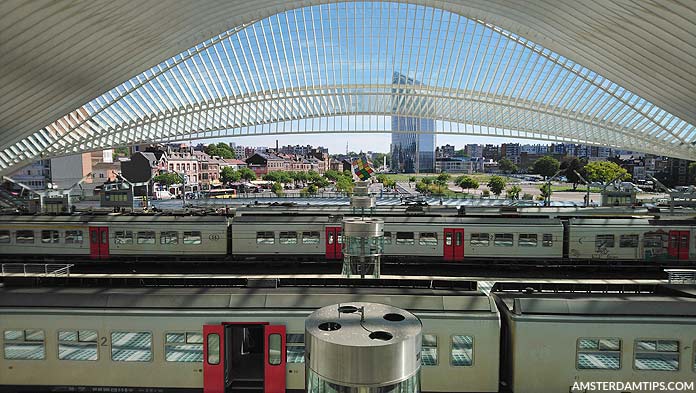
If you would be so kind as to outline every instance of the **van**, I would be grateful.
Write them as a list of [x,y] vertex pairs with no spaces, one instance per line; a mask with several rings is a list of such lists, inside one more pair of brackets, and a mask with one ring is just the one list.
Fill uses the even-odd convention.
[[164,200],[173,199],[174,197],[175,196],[168,191],[166,190],[156,190],[158,191],[154,191],[153,198],[159,200]]

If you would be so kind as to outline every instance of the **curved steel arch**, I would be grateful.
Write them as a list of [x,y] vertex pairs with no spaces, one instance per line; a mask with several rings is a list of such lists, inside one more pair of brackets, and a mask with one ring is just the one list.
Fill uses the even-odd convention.
[[[532,135],[553,140],[605,145],[686,158],[696,158],[694,126],[582,66],[521,37],[477,19],[470,19],[443,9],[404,3],[373,2],[365,3],[332,3],[293,9],[235,28],[200,44],[135,77],[29,137],[0,152],[0,172],[29,160],[145,141],[241,135],[263,125],[294,120],[351,115],[408,116],[440,120],[438,132],[472,133],[471,129],[453,128],[452,123],[478,125],[482,135]],[[395,73],[412,77],[413,84],[394,83]],[[297,132],[326,132],[326,130],[302,130]]]

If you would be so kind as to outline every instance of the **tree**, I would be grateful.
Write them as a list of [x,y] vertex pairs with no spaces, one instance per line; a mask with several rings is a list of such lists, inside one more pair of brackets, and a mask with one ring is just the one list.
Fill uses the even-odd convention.
[[266,173],[268,174],[263,175],[262,179],[265,181],[278,182],[279,180],[279,173],[278,171],[275,171],[271,172]]
[[239,182],[241,179],[241,175],[239,171],[235,171],[232,167],[224,167],[221,172],[221,177],[220,175],[221,180],[224,184],[228,184],[234,182]]
[[428,185],[432,184],[433,183],[433,179],[429,177],[425,177],[420,180],[423,184]]
[[153,181],[163,186],[168,187],[174,184],[180,184],[182,181],[181,177],[178,174],[169,172],[165,172],[155,176],[153,179]]
[[500,176],[492,176],[489,181],[487,185],[490,188],[491,192],[497,196],[499,196],[505,188],[506,186],[506,182],[504,178]]
[[545,156],[536,160],[533,165],[533,172],[542,176],[546,179],[552,176],[558,172],[560,166],[560,162],[556,159],[550,156]]
[[550,198],[552,193],[552,188],[550,184],[549,183],[545,183],[540,186],[541,197],[545,200],[548,198]]
[[310,184],[306,189],[308,193],[308,194],[313,195],[317,193],[318,191],[318,189],[316,185],[312,184]]
[[429,184],[428,184],[423,181],[425,179],[420,179],[422,180],[417,183],[416,182],[415,188],[419,193],[426,194],[429,192]]
[[565,175],[569,182],[571,182],[573,186],[573,190],[576,190],[578,185],[581,181],[581,178],[574,172],[577,172],[584,177],[586,176],[585,170],[584,168],[587,163],[586,159],[579,159],[576,157],[572,157],[571,159],[565,160],[560,164],[560,169],[565,171]]
[[630,176],[625,168],[620,167],[618,164],[608,161],[597,161],[586,164],[585,168],[588,181],[596,181],[604,183],[611,181],[620,176],[620,179],[628,179]]
[[444,173],[440,173],[437,177],[437,180],[442,182],[446,183],[451,179],[451,175],[443,172]]
[[518,171],[518,167],[510,160],[506,158],[501,158],[498,162],[498,168],[504,173],[515,173]]
[[307,180],[311,182],[316,182],[320,180],[320,179],[324,179],[320,174],[313,170],[309,170],[307,173]]
[[519,199],[519,195],[521,191],[521,187],[517,185],[514,185],[507,189],[507,197],[510,199],[514,200]]
[[691,162],[688,167],[689,181],[689,183],[694,184],[696,184],[696,162]]
[[257,179],[256,175],[254,171],[248,168],[243,168],[239,170],[239,171],[241,179],[248,181],[252,181]]
[[375,167],[378,168],[382,166],[384,162],[384,159],[386,156],[387,168],[390,162],[391,154],[389,153],[373,153],[372,157],[372,161],[373,161]]
[[282,196],[283,194],[283,188],[281,184],[277,182],[275,182],[271,187],[271,191],[278,196]]
[[319,178],[313,181],[312,184],[319,188],[323,188],[328,187],[330,183],[329,182],[326,178],[320,177]]
[[470,188],[471,189],[478,189],[479,185],[479,182],[475,179],[469,176],[460,176],[455,180],[455,184],[463,189],[466,189],[468,194]]
[[341,172],[334,170],[328,170],[324,173],[324,177],[331,181],[337,181],[341,176],[342,175]]
[[230,159],[235,158],[235,154],[231,147],[225,143],[221,142],[217,144],[211,144],[207,145],[204,149],[205,153],[211,156],[218,156],[225,159]]
[[411,183],[415,183],[417,181],[417,177],[415,176],[411,176],[408,178],[409,186],[410,184]]
[[127,147],[118,147],[114,149],[114,155],[118,157],[119,156],[125,157],[129,156],[130,152],[130,149]]
[[349,178],[345,176],[341,176],[337,181],[335,187],[336,187],[336,191],[341,192],[351,193],[353,189],[354,185],[352,178]]
[[456,150],[454,154],[455,157],[460,157],[464,158],[469,156],[466,153],[466,151],[463,147],[462,149]]

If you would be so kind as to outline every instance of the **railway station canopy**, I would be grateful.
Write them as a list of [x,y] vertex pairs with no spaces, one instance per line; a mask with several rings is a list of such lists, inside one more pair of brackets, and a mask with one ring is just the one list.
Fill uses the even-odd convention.
[[0,175],[33,160],[131,144],[262,134],[353,132],[415,132],[420,130],[391,130],[393,116],[435,120],[436,133],[496,136],[599,145],[696,160],[696,3],[674,0],[631,2],[621,1],[538,0],[527,2],[500,0],[423,0],[358,2],[267,0],[246,1],[202,0],[113,2],[109,0],[39,1],[8,0],[0,3]]

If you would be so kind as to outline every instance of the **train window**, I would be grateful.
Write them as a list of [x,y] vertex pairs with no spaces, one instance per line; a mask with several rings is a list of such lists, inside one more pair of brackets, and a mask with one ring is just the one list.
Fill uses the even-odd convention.
[[542,241],[542,246],[545,247],[552,247],[553,245],[553,235],[551,234],[543,234]]
[[302,232],[302,243],[305,244],[319,244],[320,240],[320,236],[319,232],[313,231],[309,232]]
[[58,359],[63,360],[88,361],[96,361],[98,358],[98,333],[94,330],[58,330]]
[[419,238],[419,245],[437,245],[438,243],[437,238],[437,234],[432,232],[428,232],[426,233],[420,233]]
[[56,230],[42,230],[41,233],[41,242],[47,244],[52,244],[59,243],[59,232]]
[[474,340],[472,336],[464,335],[452,335],[451,350],[451,356],[450,361],[452,366],[473,366],[473,350]]
[[421,359],[421,365],[426,366],[435,366],[438,364],[437,341],[437,336],[432,334],[423,334],[422,338]]
[[452,234],[451,232],[447,232],[446,234],[445,232],[445,245],[447,246],[451,246],[452,244]]
[[488,233],[472,233],[471,235],[470,242],[471,246],[480,247],[485,246],[489,246],[490,242],[490,237]]
[[4,355],[5,359],[14,360],[40,360],[45,359],[45,347],[44,332],[41,330],[5,330],[3,335],[4,339]]
[[178,244],[178,232],[176,231],[161,231],[160,234],[160,244],[169,245],[169,244],[173,245]]
[[148,332],[138,332],[116,331],[111,333],[111,358],[113,361],[134,362],[146,362],[152,360],[152,333]]
[[138,232],[137,233],[137,244],[155,244],[156,240],[156,236],[155,231],[140,231]]
[[207,362],[211,365],[215,365],[219,364],[220,360],[220,339],[219,335],[215,333],[212,333],[207,335]]
[[619,247],[622,248],[634,248],[638,247],[639,239],[639,235],[635,234],[631,234],[629,235],[620,235]]
[[595,242],[595,247],[596,249],[607,248],[613,248],[614,246],[615,240],[615,236],[612,234],[604,234],[602,235],[596,235]]
[[297,244],[297,232],[292,231],[290,232],[280,232],[279,235],[279,243],[282,244],[288,245],[293,244]]
[[79,230],[66,230],[65,233],[65,243],[68,244],[82,244],[83,242],[83,231]]
[[577,369],[596,369],[617,370],[621,368],[621,340],[614,338],[581,338],[577,340],[576,351],[576,365]]
[[115,232],[114,243],[117,244],[133,244],[133,235],[132,231],[117,231]]
[[304,353],[305,351],[304,334],[286,334],[286,363],[305,363]]
[[521,247],[535,247],[538,245],[537,238],[537,234],[519,234],[518,241],[518,246]]
[[200,231],[187,231],[183,232],[183,244],[186,245],[198,245],[202,243],[202,236]]
[[274,232],[266,231],[264,232],[257,232],[256,236],[256,240],[257,244],[274,244],[275,241]]
[[636,340],[634,348],[634,368],[637,370],[675,371],[679,371],[679,358],[680,356],[679,341],[675,340]]
[[281,351],[282,347],[281,342],[281,334],[270,334],[268,338],[268,360],[270,365],[281,365]]
[[174,332],[165,334],[165,360],[168,362],[203,362],[203,337],[201,333],[195,332]]
[[384,232],[384,234],[383,241],[384,245],[391,245],[392,243],[392,233],[390,232]]
[[499,247],[513,247],[514,237],[512,233],[496,233],[494,239],[494,246]]
[[33,244],[34,242],[34,231],[30,230],[20,230],[16,231],[16,243],[21,244]]
[[396,235],[396,244],[400,244],[411,245],[415,244],[414,233],[412,232],[397,232]]
[[0,231],[0,243],[10,243],[10,231],[5,230],[1,230],[3,231]]

